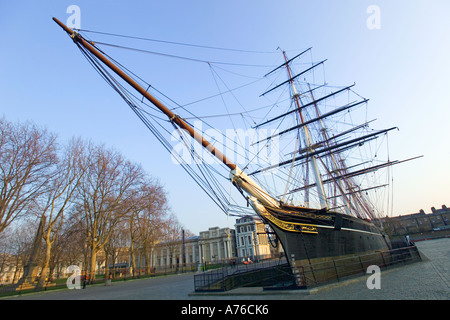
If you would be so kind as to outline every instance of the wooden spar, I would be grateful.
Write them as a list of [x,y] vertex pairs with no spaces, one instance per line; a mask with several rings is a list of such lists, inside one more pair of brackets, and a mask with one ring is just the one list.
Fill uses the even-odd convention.
[[[396,165],[405,162],[417,159],[422,157],[424,156],[418,156],[416,157],[415,157],[403,160],[388,161],[388,162],[382,164],[369,167],[364,169],[358,170],[353,172],[345,173],[341,175],[327,179],[326,179],[322,182],[325,184],[330,183],[334,181],[334,179],[349,178],[361,175],[370,173],[386,167]],[[306,189],[311,187],[315,187],[316,183],[304,186],[289,191],[289,194],[295,193]]]
[[304,122],[298,125],[291,127],[266,138],[258,141],[253,144],[258,144],[265,141],[269,140],[277,136],[280,136],[293,130],[298,129],[315,122],[323,119],[330,116],[344,111],[357,106],[363,103],[370,101],[367,99],[361,101],[346,105],[319,116],[318,117]]
[[[251,176],[261,172],[275,168],[277,168],[289,164],[293,162],[297,162],[306,158],[317,155],[322,154],[329,151],[334,150],[334,152],[342,152],[350,147],[354,147],[360,145],[361,141],[365,143],[378,138],[378,135],[380,135],[395,129],[398,127],[393,127],[391,128],[377,131],[373,133],[342,142],[334,145],[317,150],[312,151],[305,155],[299,156],[301,157],[296,156],[292,159],[290,159],[268,167],[260,169],[247,175]],[[338,148],[345,147],[343,150]],[[334,149],[339,149],[337,151]]]
[[[376,186],[363,189],[354,190],[355,193],[359,193],[376,189],[384,187],[389,186],[389,184],[381,184],[383,185],[378,185]],[[329,199],[333,198],[337,198],[343,196],[341,195],[334,195],[336,196],[329,197]],[[345,194],[347,195],[351,195],[353,193],[349,192]]]
[[290,78],[282,83],[276,86],[260,95],[260,97],[263,96],[268,93],[273,91],[274,90],[287,83],[292,83],[293,80],[311,70],[327,61],[328,60],[324,60],[320,62],[305,70],[298,74],[294,76],[290,75]]
[[277,70],[283,67],[288,64],[295,59],[301,56],[305,53],[309,51],[312,47],[310,47],[294,57],[282,64],[268,73],[263,76],[265,77]]
[[[375,121],[375,118],[374,120],[368,121],[362,124],[345,131],[330,137],[326,140],[322,140],[316,143],[312,146],[314,150],[315,149],[324,145],[325,144],[329,144],[327,143],[331,140],[337,141],[336,139],[359,129],[368,126],[369,123]],[[290,153],[288,153],[292,155],[297,154],[303,154],[301,153],[309,152],[309,148],[306,147],[299,150]],[[347,169],[349,168],[351,167],[347,167]]]
[[[312,69],[316,66],[326,61],[326,60],[323,61],[293,77],[292,76],[289,64],[287,62],[286,67],[289,77],[289,81],[293,91],[293,95],[301,121],[306,140],[306,145],[312,149],[312,142],[310,136],[309,130],[305,122],[301,109],[300,99],[297,93],[295,85],[293,80],[300,75]],[[322,208],[328,208],[327,198],[325,193],[316,159],[313,155],[310,159],[311,161],[313,171],[317,185],[317,190],[319,198]],[[282,51],[286,62],[288,61],[285,51]],[[293,164],[296,160],[294,159],[291,163]]]
[[159,109],[174,123],[182,129],[186,130],[189,134],[192,137],[197,141],[230,169],[234,170],[238,167],[229,160],[207,140],[205,139],[189,125],[178,116],[171,111],[163,104],[149,93],[119,68],[110,61],[91,44],[61,22],[53,16],[53,20],[64,30],[70,35],[73,40],[81,45],[94,55],[113,71]]
[[253,127],[253,128],[257,128],[261,126],[265,125],[271,122],[279,119],[289,114],[300,111],[323,100],[327,99],[346,90],[348,90],[354,86],[355,84],[348,86],[330,94],[308,103],[287,112],[283,114],[277,116]]
[[[83,37],[66,26],[57,19],[53,18],[56,23],[71,36],[74,42],[82,46],[96,57],[143,96],[159,109],[169,118],[171,122],[175,124],[182,129],[186,130],[189,134],[192,137],[230,169],[230,177],[233,182],[249,194],[251,204],[255,201],[264,205],[275,207],[279,207],[278,201],[271,196],[252,179],[239,169],[237,165],[228,160],[224,155],[205,139],[189,125],[177,115],[171,111],[158,100],[150,94],[136,82],[103,55],[90,43],[82,38]],[[251,200],[253,196],[256,200]]]

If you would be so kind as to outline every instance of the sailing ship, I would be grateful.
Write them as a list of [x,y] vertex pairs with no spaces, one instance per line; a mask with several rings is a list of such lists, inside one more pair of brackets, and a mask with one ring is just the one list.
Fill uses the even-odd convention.
[[[224,212],[238,215],[249,212],[245,208],[251,208],[270,228],[271,236],[279,240],[289,261],[295,266],[391,249],[391,243],[378,219],[382,213],[372,202],[370,194],[387,188],[390,182],[371,184],[364,177],[373,176],[381,170],[412,159],[399,161],[381,160],[379,147],[372,149],[364,161],[355,162],[355,154],[361,155],[363,147],[386,137],[395,127],[375,131],[368,126],[374,121],[365,119],[360,124],[348,123],[345,119],[351,118],[351,111],[360,108],[364,111],[368,101],[354,92],[352,85],[337,89],[324,83],[317,84],[305,78],[325,62],[313,63],[299,73],[293,74],[293,65],[312,48],[303,51],[289,59],[286,52],[282,51],[283,62],[264,76],[269,77],[282,71],[288,78],[260,95],[266,97],[280,89],[290,96],[285,100],[278,99],[258,122],[253,123],[252,130],[264,129],[276,124],[267,136],[257,135],[251,146],[258,150],[264,150],[276,144],[279,157],[272,157],[267,166],[252,167],[250,161],[241,167],[212,143],[187,120],[149,93],[150,85],[141,85],[135,75],[105,54],[96,43],[86,39],[80,33],[70,29],[57,19],[53,18],[69,35],[88,60],[109,84],[117,91],[130,107],[166,148],[172,153],[173,148],[167,139],[163,137],[153,121],[162,113],[166,118],[165,122],[179,130],[180,140],[187,145],[189,138],[209,152],[230,175],[224,180],[232,185],[248,206],[237,205],[231,202],[227,193],[213,176],[217,169],[207,165],[198,174],[193,168],[199,168],[199,161],[190,166],[184,163],[183,167],[205,192]],[[139,106],[145,99],[159,112],[158,116],[153,116]],[[135,97],[115,78],[114,74],[134,89],[143,98]],[[186,150],[193,157],[197,157],[196,148],[188,145]],[[280,114],[278,105],[286,101],[287,107]],[[347,101],[336,107],[341,100],[342,96]],[[269,189],[267,181],[272,182],[273,189]],[[247,158],[256,158],[257,152]],[[289,125],[282,130],[280,125]]]

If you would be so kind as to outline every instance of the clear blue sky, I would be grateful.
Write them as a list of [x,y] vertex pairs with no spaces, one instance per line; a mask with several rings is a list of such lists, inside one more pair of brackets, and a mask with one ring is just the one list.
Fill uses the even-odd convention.
[[[432,206],[450,205],[450,127],[447,122],[450,117],[450,64],[448,60],[450,56],[450,2],[446,0],[418,1],[345,0],[339,1],[234,1],[57,1],[3,1],[0,5],[1,48],[0,53],[0,114],[10,120],[31,120],[58,134],[63,141],[73,136],[82,136],[118,149],[127,157],[142,164],[149,173],[158,177],[169,193],[173,210],[185,227],[196,233],[216,225],[233,227],[234,219],[229,220],[203,196],[183,170],[170,162],[169,157],[119,97],[101,80],[58,26],[51,19],[54,15],[64,23],[70,15],[65,11],[73,3],[81,8],[81,28],[180,42],[252,50],[275,51],[277,46],[293,52],[312,46],[315,60],[327,59],[326,70],[328,83],[339,85],[357,84],[356,92],[370,99],[370,111],[380,127],[398,126],[401,130],[389,139],[392,159],[401,159],[421,155],[426,157],[394,168],[394,214],[409,214],[422,208],[429,213]],[[190,93],[193,83],[172,81],[188,72],[171,63],[155,65],[151,55],[140,55],[130,62],[132,70],[141,70],[146,79],[171,97],[187,102],[199,97]],[[380,10],[380,29],[370,30],[365,23],[370,15],[366,9],[371,5],[377,5]],[[273,56],[269,56],[269,64],[274,64]],[[155,152],[162,155],[152,159]]]

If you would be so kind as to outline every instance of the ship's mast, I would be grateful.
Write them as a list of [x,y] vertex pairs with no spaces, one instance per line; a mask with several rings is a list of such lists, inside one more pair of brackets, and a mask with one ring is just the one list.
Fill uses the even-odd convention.
[[82,46],[91,53],[115,73],[125,81],[168,117],[172,123],[176,125],[180,128],[186,130],[192,138],[193,138],[230,169],[230,176],[233,182],[235,183],[247,193],[255,198],[263,204],[275,207],[279,207],[279,202],[271,196],[251,178],[249,177],[230,160],[199,133],[194,130],[193,128],[177,115],[175,114],[162,103],[154,97],[123,71],[102,54],[92,43],[85,40],[81,35],[69,28],[56,18],[52,18],[61,28],[67,32],[74,42]]
[[[297,107],[305,137],[307,148],[309,149],[308,152],[314,152],[314,150],[311,139],[308,127],[305,122],[301,109],[301,101],[298,93],[295,86],[289,65],[287,57],[285,51],[283,51],[285,61],[285,65],[287,70],[293,92],[293,98]],[[315,156],[310,156],[312,168],[316,182],[316,185],[320,203],[322,208],[328,208],[328,204],[321,176],[319,170],[316,158]]]
[[[351,209],[351,205],[345,193],[345,191],[341,179],[338,179],[335,184],[335,187],[338,187],[343,199],[345,206],[346,213],[350,215]],[[329,146],[330,148],[330,143],[328,137],[325,126],[322,120],[320,118],[319,122],[321,126],[321,129],[324,140],[328,148]],[[330,153],[333,169],[336,173],[340,172],[340,169],[336,160],[334,153]],[[315,99],[313,92],[312,92],[310,84],[308,83],[309,92],[314,103]],[[316,102],[314,105],[318,119],[321,116]]]

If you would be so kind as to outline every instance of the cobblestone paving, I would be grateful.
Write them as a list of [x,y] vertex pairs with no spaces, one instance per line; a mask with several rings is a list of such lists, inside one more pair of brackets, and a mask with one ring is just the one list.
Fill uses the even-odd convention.
[[331,290],[325,290],[316,294],[305,297],[305,299],[328,299],[339,300],[346,299],[359,300],[363,299],[398,300],[450,300],[450,274],[449,270],[450,260],[450,239],[443,239],[416,243],[419,250],[425,254],[430,260],[413,264],[393,270],[381,273],[381,289],[368,289],[366,283],[367,276],[361,281],[342,287],[335,288]]
[[426,257],[423,261],[402,267],[381,272],[381,288],[369,290],[366,284],[369,275],[346,282],[319,288],[318,290],[279,292],[268,294],[259,288],[242,288],[234,290],[226,295],[191,295],[194,290],[193,283],[193,274],[184,274],[164,277],[113,283],[112,287],[100,285],[90,286],[84,290],[63,290],[54,292],[40,293],[15,297],[8,299],[69,300],[135,300],[139,299],[162,300],[314,300],[450,300],[450,238],[419,242],[416,244],[419,249]]
[[310,290],[307,292],[293,292],[285,293],[281,292],[274,294],[267,295],[260,291],[249,295],[244,295],[245,291],[251,293],[251,290],[242,288],[234,291],[237,296],[227,296],[215,297],[219,299],[260,299],[283,300],[450,300],[450,238],[424,241],[416,244],[420,251],[424,256],[424,261],[381,272],[381,289],[368,289],[366,282],[370,275],[369,273],[366,277],[361,277],[344,282],[321,287],[316,290]]

